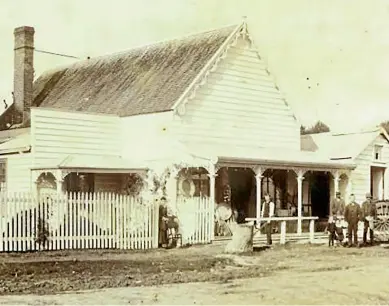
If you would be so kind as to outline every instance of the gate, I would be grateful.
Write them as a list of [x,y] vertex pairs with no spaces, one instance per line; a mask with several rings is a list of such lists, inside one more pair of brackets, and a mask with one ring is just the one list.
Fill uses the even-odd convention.
[[180,224],[180,231],[182,235],[183,243],[196,244],[203,244],[210,243],[212,238],[212,222],[214,222],[214,213],[208,197],[190,197],[192,198],[179,197],[177,200],[177,214]]

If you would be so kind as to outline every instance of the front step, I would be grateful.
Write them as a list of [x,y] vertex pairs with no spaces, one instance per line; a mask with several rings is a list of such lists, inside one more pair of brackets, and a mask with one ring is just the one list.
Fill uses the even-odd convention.
[[[306,241],[304,240],[309,241],[310,239],[310,234],[308,233],[303,233],[300,235],[296,234],[292,233],[294,234],[286,234],[286,238],[285,241],[287,242]],[[260,234],[262,235],[256,235],[253,240],[255,245],[256,244],[266,243],[267,239],[265,234]],[[326,234],[322,233],[315,233],[314,236],[314,240],[318,240],[327,239],[328,237]],[[281,235],[279,234],[272,234],[272,238],[273,242],[278,243],[280,243]]]
[[[286,235],[286,242],[294,242],[305,241],[308,243],[310,239],[310,234],[308,233],[302,233],[301,235],[297,235],[297,233],[289,233],[287,234]],[[254,246],[256,246],[266,244],[266,234],[262,234],[258,235],[258,234],[254,236],[253,242]],[[314,234],[315,242],[320,243],[325,243],[328,239],[328,235],[322,232],[318,232]],[[216,244],[225,244],[229,241],[231,240],[231,236],[225,236],[223,237],[215,237],[215,240],[211,243]],[[274,244],[279,244],[280,242],[280,234],[272,234],[272,240]]]

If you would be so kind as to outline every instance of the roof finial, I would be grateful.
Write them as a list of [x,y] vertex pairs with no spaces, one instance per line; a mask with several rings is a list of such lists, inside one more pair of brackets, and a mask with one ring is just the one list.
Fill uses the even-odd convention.
[[242,16],[242,26],[243,24],[242,29],[242,31],[244,35],[247,35],[248,31],[247,30],[247,16],[243,15],[245,16]]

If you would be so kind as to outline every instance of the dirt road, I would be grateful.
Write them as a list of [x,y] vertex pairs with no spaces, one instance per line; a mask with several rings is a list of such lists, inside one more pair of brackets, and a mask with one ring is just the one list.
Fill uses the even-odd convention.
[[[292,246],[281,247],[247,256],[225,258],[217,247],[202,247],[161,254],[151,253],[147,255],[150,259],[163,261],[165,257],[170,258],[174,252],[179,259],[175,261],[175,265],[181,265],[181,261],[190,261],[193,256],[204,259],[204,264],[193,271],[175,271],[181,277],[188,276],[191,272],[193,277],[182,278],[178,282],[185,282],[193,280],[213,280],[213,282],[203,282],[140,287],[143,283],[138,283],[136,288],[129,284],[126,288],[95,289],[90,291],[63,293],[56,295],[5,295],[0,298],[0,304],[23,304],[36,305],[49,304],[53,305],[74,304],[102,305],[115,304],[212,304],[216,305],[247,304],[360,304],[388,305],[389,301],[389,266],[388,261],[389,249],[382,247],[359,249],[329,249],[325,246]],[[168,272],[158,276],[167,280],[163,283],[177,282]],[[67,277],[52,276],[52,282],[69,281]],[[225,263],[219,266],[208,265],[210,259]],[[132,254],[117,254],[117,259],[124,260],[127,255],[133,260]],[[155,274],[149,274],[145,276],[156,280]],[[60,292],[53,291],[48,287],[46,291],[38,293]],[[105,275],[93,276],[101,280]],[[117,271],[117,278],[122,277]],[[122,271],[123,275],[129,271]],[[112,278],[111,274],[105,278]],[[236,275],[240,279],[233,279]],[[62,264],[57,261],[57,266]],[[144,281],[145,285],[151,284]],[[251,278],[244,277],[256,276]]]
[[64,294],[52,296],[11,296],[0,298],[0,304],[6,304],[53,305],[70,304],[99,305],[150,304],[199,305],[210,304],[214,305],[273,304],[347,304],[351,305],[364,304],[385,305],[389,303],[389,269],[380,265],[344,270],[300,273],[296,271],[278,272],[271,276],[262,278],[233,280],[229,282],[176,284],[172,285],[146,287],[106,289],[72,294]]

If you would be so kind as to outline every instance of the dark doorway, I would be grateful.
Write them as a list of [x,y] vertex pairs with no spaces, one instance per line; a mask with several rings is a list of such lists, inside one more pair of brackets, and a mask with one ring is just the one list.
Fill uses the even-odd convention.
[[229,178],[231,189],[231,203],[232,208],[237,210],[239,216],[238,221],[242,221],[249,213],[249,208],[250,196],[253,189],[253,174],[250,169],[234,168],[229,168],[228,171]]
[[311,192],[311,202],[312,216],[317,216],[320,218],[327,218],[329,214],[330,190],[330,184],[329,175],[325,173],[319,172],[312,173],[310,190]]
[[370,178],[371,182],[370,185],[370,192],[373,198],[373,199],[382,200],[384,197],[384,180],[385,168],[372,166],[370,172]]

